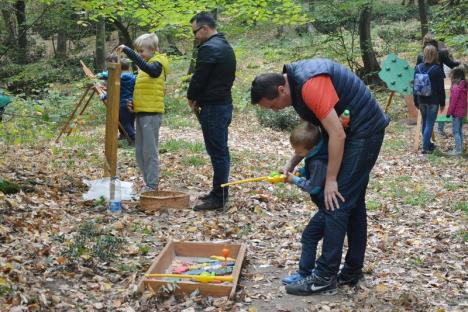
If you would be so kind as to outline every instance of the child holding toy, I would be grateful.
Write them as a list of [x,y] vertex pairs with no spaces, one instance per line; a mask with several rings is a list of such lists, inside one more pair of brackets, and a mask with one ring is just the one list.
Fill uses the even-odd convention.
[[140,192],[157,190],[159,181],[160,168],[158,151],[159,141],[159,131],[162,121],[162,116],[164,109],[165,81],[168,69],[168,61],[167,57],[159,52],[159,40],[155,33],[150,34],[143,34],[136,39],[134,44],[138,54],[125,45],[121,45],[117,48],[117,52],[124,52],[139,68],[133,95],[133,102],[128,106],[136,115],[136,128],[135,141],[136,157],[138,166],[142,172],[145,185]]
[[[322,136],[318,127],[308,122],[303,122],[291,132],[290,139],[291,145],[295,151],[295,154],[304,157],[305,166],[299,170],[300,177],[294,175],[289,172],[286,179],[288,183],[294,184],[303,190],[309,193],[313,202],[315,203],[320,200],[318,194],[322,192],[324,187],[326,177],[328,153],[327,152],[327,144]],[[286,291],[291,294],[300,294],[300,290],[293,286],[302,280],[307,276],[311,274],[315,266],[316,253],[318,242],[323,238],[324,228],[324,211],[318,210],[311,219],[303,232],[301,241],[302,245],[302,250],[299,265],[299,270],[295,273],[287,277],[283,278],[282,282],[286,285]]]
[[456,67],[451,71],[450,76],[452,84],[450,94],[450,100],[447,115],[453,117],[452,126],[452,130],[455,141],[455,149],[448,154],[453,155],[461,155],[463,152],[463,120],[467,114],[467,83],[465,79],[465,73],[463,67]]

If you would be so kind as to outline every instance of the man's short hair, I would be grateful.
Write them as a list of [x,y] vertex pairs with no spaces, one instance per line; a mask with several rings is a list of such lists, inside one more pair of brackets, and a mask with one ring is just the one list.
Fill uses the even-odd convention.
[[290,142],[292,147],[303,147],[307,150],[311,150],[313,148],[318,144],[320,137],[320,131],[318,127],[311,123],[306,121],[303,121],[297,126],[293,129],[290,135]]
[[259,103],[262,98],[265,98],[271,100],[279,96],[278,87],[280,86],[284,86],[286,82],[285,78],[282,74],[274,73],[263,74],[258,76],[253,80],[251,88],[251,103],[255,104]]
[[115,53],[112,53],[108,54],[105,58],[106,62],[111,63],[117,63],[117,61],[118,59],[116,54]]
[[127,58],[123,58],[120,60],[121,68],[122,70],[126,70],[126,71],[130,69],[130,63],[131,63],[129,59]]
[[153,33],[147,33],[140,36],[136,39],[135,40],[134,45],[136,49],[146,48],[151,50],[154,51],[158,51],[159,49],[159,40],[157,35]]
[[200,12],[192,17],[190,21],[191,24],[195,21],[198,26],[207,26],[212,29],[216,29],[216,21],[213,15],[209,12]]

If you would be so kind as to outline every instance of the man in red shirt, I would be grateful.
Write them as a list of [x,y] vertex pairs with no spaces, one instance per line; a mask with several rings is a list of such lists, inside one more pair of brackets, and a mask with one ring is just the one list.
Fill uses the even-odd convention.
[[[327,59],[311,59],[284,65],[283,74],[264,74],[256,77],[252,83],[251,94],[252,103],[277,111],[292,105],[301,118],[321,127],[328,140],[328,163],[325,187],[318,205],[325,213],[325,229],[322,253],[312,274],[293,284],[285,286],[288,293],[298,295],[332,292],[336,291],[336,285],[355,284],[361,279],[367,238],[367,224],[365,198],[370,172],[376,161],[383,141],[384,131],[390,119],[385,115],[365,84],[353,73],[343,66]],[[343,268],[337,278],[345,234],[348,236],[348,251]],[[285,171],[292,172],[302,158],[294,154],[285,167]],[[345,130],[339,117],[346,109],[350,112],[350,121]]]

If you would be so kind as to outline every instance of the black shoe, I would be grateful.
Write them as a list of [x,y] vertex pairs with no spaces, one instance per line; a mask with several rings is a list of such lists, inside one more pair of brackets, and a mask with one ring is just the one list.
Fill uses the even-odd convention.
[[364,277],[362,272],[361,271],[357,273],[347,273],[342,271],[338,274],[337,278],[337,282],[338,286],[348,285],[352,287],[353,287],[358,284],[359,281]]
[[313,271],[312,274],[303,279],[296,283],[287,285],[285,287],[287,293],[293,295],[304,296],[316,294],[328,295],[332,295],[336,294],[337,290],[337,285],[335,277],[323,278],[319,276]]
[[201,203],[197,205],[193,208],[193,211],[197,211],[214,210],[222,210],[224,209],[224,205],[223,201],[216,200],[210,197],[207,197],[209,198],[205,200]]
[[420,153],[425,154],[432,154],[433,153],[432,150],[422,150],[422,152]]
[[434,143],[430,142],[429,149],[429,151],[434,151],[436,147],[436,145]]
[[208,193],[207,193],[198,197],[198,199],[204,201],[208,199],[212,196],[211,193],[212,192]]

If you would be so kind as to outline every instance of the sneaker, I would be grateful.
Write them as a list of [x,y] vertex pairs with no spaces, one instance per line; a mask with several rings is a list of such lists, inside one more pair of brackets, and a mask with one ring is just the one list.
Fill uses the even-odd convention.
[[452,156],[458,156],[462,154],[462,152],[460,151],[452,150],[448,152],[447,155]]
[[337,282],[338,286],[348,285],[352,287],[353,287],[358,284],[359,281],[364,277],[362,272],[356,273],[348,273],[341,271],[340,272],[337,277]]
[[156,188],[145,185],[146,186],[144,186],[140,189],[140,193],[142,193],[156,191]]
[[287,285],[291,284],[296,283],[305,278],[306,276],[301,275],[301,274],[297,272],[284,278],[282,280],[283,285]]
[[434,151],[436,147],[436,145],[434,143],[430,142],[429,149],[429,151]]
[[422,150],[422,152],[420,153],[425,154],[430,154],[434,153],[430,150]]
[[296,283],[287,285],[285,287],[287,293],[293,295],[304,296],[316,294],[328,295],[332,295],[336,294],[337,290],[337,285],[335,277],[324,278],[319,276],[315,272]]
[[224,205],[223,201],[221,201],[211,198],[213,197],[207,197],[209,198],[205,200],[201,203],[197,205],[193,208],[193,211],[197,211],[216,210],[222,210],[224,209]]

